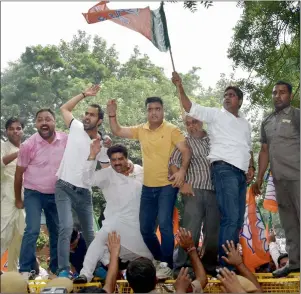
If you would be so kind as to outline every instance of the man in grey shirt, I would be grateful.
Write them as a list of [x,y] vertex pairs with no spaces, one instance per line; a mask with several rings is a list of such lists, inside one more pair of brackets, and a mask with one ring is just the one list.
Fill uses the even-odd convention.
[[263,120],[261,127],[261,148],[258,161],[259,169],[256,181],[252,186],[256,195],[261,193],[260,189],[262,185],[264,174],[270,161],[270,167],[272,172],[281,223],[286,236],[287,251],[289,255],[289,261],[286,266],[273,272],[274,277],[281,277],[286,276],[291,272],[299,271],[300,265],[300,110],[291,106],[291,102],[293,98],[291,85],[281,80],[275,84],[272,94],[275,111]]
[[[218,245],[219,223],[219,211],[211,179],[210,163],[207,157],[209,153],[209,139],[206,132],[203,129],[203,122],[186,115],[185,123],[188,133],[186,140],[191,149],[192,155],[190,164],[186,174],[185,182],[180,191],[183,197],[184,209],[183,221],[182,226],[191,232],[195,246],[198,247],[201,229],[204,237],[202,250],[204,254],[202,261],[207,273],[214,274],[217,266]],[[174,267],[174,276],[178,274],[182,267],[189,267],[189,273],[193,274],[192,266],[188,255],[180,246]],[[174,173],[181,167],[181,154],[179,150],[175,149],[171,156],[169,163],[170,172]]]

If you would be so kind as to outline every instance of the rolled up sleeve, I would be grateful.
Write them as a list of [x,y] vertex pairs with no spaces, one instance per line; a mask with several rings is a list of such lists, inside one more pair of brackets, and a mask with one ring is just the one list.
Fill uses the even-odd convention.
[[220,110],[216,108],[206,107],[200,106],[200,105],[193,102],[192,101],[192,105],[190,111],[187,115],[192,117],[200,121],[208,123],[212,123],[216,118]]

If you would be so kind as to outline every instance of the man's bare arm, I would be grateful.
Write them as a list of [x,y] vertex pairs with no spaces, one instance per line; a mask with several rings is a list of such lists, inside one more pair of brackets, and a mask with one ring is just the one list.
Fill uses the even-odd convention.
[[[15,178],[14,185],[15,197],[16,205],[18,208],[22,208],[21,201],[22,203],[22,190],[23,180],[23,176],[25,169],[26,168],[18,166],[16,167]],[[17,203],[21,204],[19,205],[21,206],[17,206]]]
[[269,162],[269,154],[268,145],[266,144],[262,144],[261,147],[260,154],[259,152],[258,165],[258,172],[257,179],[258,179],[262,180],[267,169]]
[[18,151],[13,153],[12,153],[8,155],[6,155],[2,157],[2,161],[4,165],[8,165],[10,163],[18,157]]
[[119,263],[120,243],[120,236],[118,236],[115,232],[109,234],[108,239],[108,245],[110,253],[110,262],[108,271],[107,275],[103,289],[108,293],[113,293],[115,292],[116,282],[117,277],[119,268]]
[[191,157],[191,150],[186,141],[184,141],[176,144],[176,146],[179,150],[181,152],[182,158],[181,167],[180,169],[184,171],[186,173],[190,163]]
[[190,100],[186,94],[182,84],[182,81],[178,73],[177,72],[173,72],[172,77],[172,81],[176,86],[179,92],[181,101],[184,109],[185,109],[186,112],[190,112],[190,111],[192,104]]
[[75,106],[82,100],[86,97],[93,96],[95,96],[99,90],[99,85],[94,85],[80,94],[77,95],[72,98],[63,105],[60,108],[65,124],[69,129],[70,125],[70,124],[73,118],[72,112]]
[[205,288],[208,280],[207,279],[206,272],[201,262],[196,250],[193,250],[189,252],[189,254],[190,260],[195,274],[196,278],[200,283],[203,289]]

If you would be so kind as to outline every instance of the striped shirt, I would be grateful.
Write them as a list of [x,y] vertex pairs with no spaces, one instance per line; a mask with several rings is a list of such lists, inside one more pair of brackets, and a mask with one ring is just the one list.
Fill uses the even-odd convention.
[[[210,190],[214,190],[211,180],[211,176],[210,163],[207,157],[209,155],[210,147],[209,137],[205,136],[202,138],[194,138],[189,135],[186,138],[187,142],[191,149],[192,153],[190,164],[186,174],[186,178],[185,181],[191,184],[193,188],[198,189]],[[170,158],[169,162],[169,166],[174,165],[178,168],[180,168],[182,159],[180,151],[176,148],[173,152]]]

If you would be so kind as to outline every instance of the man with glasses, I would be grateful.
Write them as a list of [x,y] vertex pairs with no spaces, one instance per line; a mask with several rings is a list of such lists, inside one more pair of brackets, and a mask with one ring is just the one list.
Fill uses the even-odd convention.
[[[218,207],[211,179],[210,171],[210,163],[207,158],[210,150],[210,143],[209,138],[205,130],[203,130],[203,123],[189,116],[185,116],[185,123],[188,134],[186,140],[191,150],[191,161],[186,174],[185,182],[180,191],[184,207],[182,226],[191,232],[195,248],[198,247],[201,231],[203,232],[204,238],[202,248],[203,255],[202,260],[205,269],[208,274],[216,274],[215,270],[217,265],[218,245],[219,221],[218,223],[219,215]],[[193,277],[193,268],[188,253],[180,246],[174,266],[174,277],[177,277],[182,267],[189,267],[188,273]],[[169,163],[170,173],[174,173],[180,168],[182,159],[180,151],[176,148],[172,154]]]
[[233,240],[236,245],[239,241],[239,234],[243,225],[246,201],[246,194],[247,184],[253,179],[255,170],[251,148],[251,127],[247,120],[243,118],[239,110],[243,102],[243,92],[237,87],[229,86],[225,89],[223,105],[222,109],[201,106],[191,101],[185,93],[180,76],[174,71],[172,81],[179,89],[182,104],[185,110],[191,117],[207,123],[210,142],[210,152],[208,158],[211,164],[211,171],[213,184],[216,192],[216,197],[220,212],[219,252],[219,259],[220,265],[230,267],[223,260],[224,251],[222,246],[228,240]]

